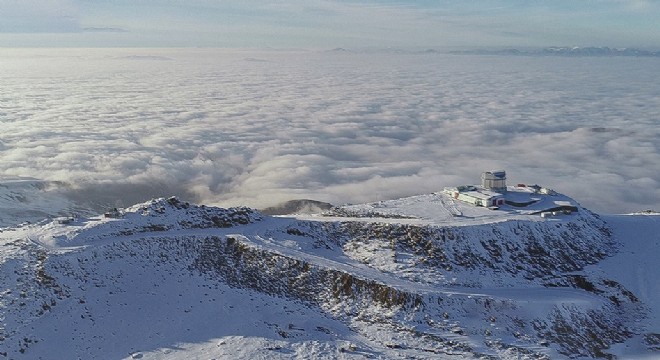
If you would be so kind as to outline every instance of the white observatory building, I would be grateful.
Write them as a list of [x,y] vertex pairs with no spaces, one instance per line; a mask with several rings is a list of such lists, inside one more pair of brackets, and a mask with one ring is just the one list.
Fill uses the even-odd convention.
[[506,183],[506,175],[505,171],[501,170],[491,171],[483,172],[481,176],[482,183],[481,184],[484,189],[489,190],[496,192],[506,192],[507,188]]

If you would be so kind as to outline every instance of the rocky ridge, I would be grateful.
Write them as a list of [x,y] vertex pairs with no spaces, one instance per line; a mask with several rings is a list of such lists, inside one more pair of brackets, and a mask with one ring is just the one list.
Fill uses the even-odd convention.
[[[343,354],[376,357],[411,356],[421,358],[455,355],[471,358],[520,358],[539,359],[560,357],[615,358],[607,349],[640,333],[632,319],[643,314],[644,308],[637,297],[617,282],[582,271],[615,251],[616,244],[606,223],[586,210],[557,221],[513,220],[466,226],[399,223],[394,220],[354,218],[316,220],[266,216],[247,208],[225,209],[193,205],[172,198],[155,200],[113,213],[111,217],[81,218],[67,224],[53,222],[7,230],[4,234],[1,272],[6,275],[0,283],[2,314],[0,332],[0,355],[15,358],[52,345],[49,339],[30,334],[29,328],[64,308],[102,325],[101,317],[86,306],[96,295],[90,288],[112,294],[133,291],[123,281],[134,271],[156,278],[201,276],[204,287],[226,286],[299,302],[342,323],[368,340],[358,346],[335,349]],[[277,336],[286,341],[301,331],[294,325],[290,328],[277,328]],[[81,348],[76,355],[94,354]]]

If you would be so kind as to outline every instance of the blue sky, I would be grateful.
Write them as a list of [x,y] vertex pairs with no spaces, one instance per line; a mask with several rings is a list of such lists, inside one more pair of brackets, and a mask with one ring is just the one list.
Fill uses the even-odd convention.
[[330,47],[348,47],[419,46],[423,47],[538,46],[567,45],[660,48],[660,0],[572,0],[542,1],[502,0],[474,1],[316,0],[269,1],[257,0],[234,1],[212,0],[0,0],[0,46],[9,47],[48,46],[77,47],[297,47],[321,48]]

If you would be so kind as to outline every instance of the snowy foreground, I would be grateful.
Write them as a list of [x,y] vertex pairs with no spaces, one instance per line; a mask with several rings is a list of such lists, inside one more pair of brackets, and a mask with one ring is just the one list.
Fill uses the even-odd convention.
[[[608,358],[639,359],[660,358],[660,306],[657,261],[660,256],[660,216],[648,214],[612,216],[598,216],[579,206],[577,212],[542,218],[536,213],[507,207],[491,210],[461,204],[440,193],[375,203],[340,207],[323,214],[271,217],[247,208],[225,209],[187,204],[174,198],[155,200],[100,217],[61,218],[0,229],[0,358],[19,359],[214,359],[412,358],[507,359]],[[561,202],[572,200],[557,194]]]

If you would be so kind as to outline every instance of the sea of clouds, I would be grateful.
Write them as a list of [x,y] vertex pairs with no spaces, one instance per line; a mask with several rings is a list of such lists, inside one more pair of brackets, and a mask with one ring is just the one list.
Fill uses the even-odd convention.
[[537,183],[567,194],[594,211],[616,213],[660,208],[660,61],[655,58],[582,58],[455,55],[378,52],[217,50],[203,49],[1,49],[0,60],[0,177],[29,177],[59,183],[57,190],[76,200],[101,205],[128,205],[154,197],[177,195],[192,201],[223,206],[244,205],[264,208],[291,199],[309,198],[338,204],[374,201],[441,190],[445,186],[478,183],[482,170],[506,169],[509,183]]

